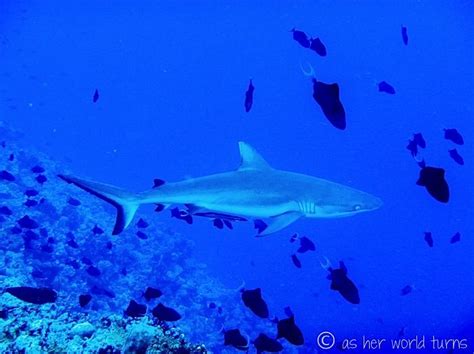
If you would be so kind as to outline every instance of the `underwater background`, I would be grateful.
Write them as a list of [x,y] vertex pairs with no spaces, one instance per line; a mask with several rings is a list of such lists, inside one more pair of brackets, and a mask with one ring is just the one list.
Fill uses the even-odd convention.
[[[345,340],[353,340],[348,352],[391,352],[390,339],[426,339],[425,346],[397,352],[474,352],[474,243],[472,165],[474,70],[474,2],[468,1],[116,1],[0,1],[0,170],[9,172],[0,179],[0,207],[7,207],[0,216],[0,352],[203,352],[232,353],[238,350],[224,344],[223,330],[237,328],[252,340],[263,332],[274,339],[276,330],[274,322],[256,317],[242,302],[240,289],[261,288],[272,317],[284,318],[288,305],[305,337],[305,345],[295,347],[281,338],[285,353],[340,352]],[[171,217],[168,210],[156,214],[152,205],[141,207],[130,227],[118,236],[111,236],[116,211],[106,203],[60,180],[56,174],[70,174],[136,191],[150,190],[156,177],[170,182],[236,169],[240,162],[238,141],[250,143],[275,168],[308,174],[356,188],[381,198],[385,204],[380,209],[348,218],[326,219],[302,219],[275,234],[257,238],[252,223],[235,223],[233,230],[215,228],[209,220],[196,218],[192,225]],[[348,123],[345,131],[332,127],[313,98],[312,79],[302,73],[311,65],[318,80],[338,84]],[[421,157],[430,165],[445,168],[451,194],[449,203],[440,203],[418,184]],[[342,259],[360,293],[360,304],[351,304],[329,287],[328,272],[321,264],[326,257],[335,268]],[[150,314],[136,319],[123,314],[131,299],[152,309],[159,301],[177,310],[183,317],[177,322],[157,323]],[[12,286],[49,287],[59,293],[55,304],[37,305],[23,302],[2,290]],[[298,44],[291,35],[293,27],[321,39],[328,51],[324,57]],[[301,269],[291,263],[299,242],[289,242],[295,233],[313,240],[317,250],[298,255]],[[415,133],[422,133],[427,145],[414,160],[405,146]],[[318,347],[317,336],[326,330],[334,334],[335,346],[327,350]],[[463,147],[443,138],[445,128],[456,128],[465,139]],[[160,288],[164,296],[147,304],[141,293],[148,287]],[[251,111],[244,110],[244,96],[251,78],[255,89]],[[17,225],[25,214],[37,222],[33,235]],[[431,337],[442,340],[456,339],[464,344],[432,348]],[[384,345],[371,349],[363,347],[363,338],[387,339]],[[458,165],[447,152],[456,146],[466,165]],[[92,303],[81,309],[77,297],[92,292]],[[136,236],[138,219],[146,220],[145,239]],[[378,91],[382,80],[395,87],[395,95]],[[39,182],[34,167],[43,167],[46,181]],[[101,272],[91,276],[85,257]],[[408,43],[402,41],[401,27],[407,27]],[[425,241],[425,232],[432,232],[432,248]],[[38,196],[24,196],[27,189],[36,189]],[[449,242],[458,231],[460,242]],[[96,224],[104,233],[92,232]],[[24,204],[32,198],[38,205]],[[74,238],[77,248],[67,243]]]

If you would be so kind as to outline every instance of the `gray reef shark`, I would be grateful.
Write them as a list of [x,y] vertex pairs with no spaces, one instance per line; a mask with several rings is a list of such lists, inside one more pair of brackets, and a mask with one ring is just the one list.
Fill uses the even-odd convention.
[[139,193],[132,193],[110,185],[84,180],[72,176],[58,175],[63,179],[115,206],[117,210],[116,222],[112,233],[116,235],[123,231],[131,222],[139,206],[143,204],[160,204],[164,205],[185,204],[191,211],[207,211],[257,219],[266,219],[260,231],[261,236],[281,230],[302,217],[321,218],[343,217],[374,210],[382,206],[382,201],[378,198],[361,191],[323,179],[297,173],[289,172],[272,168],[254,148],[243,142],[239,142],[241,161],[240,167],[234,171],[226,172],[164,184],[154,189]]

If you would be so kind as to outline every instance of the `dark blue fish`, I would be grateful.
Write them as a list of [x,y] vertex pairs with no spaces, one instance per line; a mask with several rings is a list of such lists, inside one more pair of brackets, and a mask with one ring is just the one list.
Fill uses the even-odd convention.
[[25,191],[25,195],[28,197],[33,197],[39,194],[39,192],[34,189],[28,189]]
[[94,92],[93,97],[93,103],[96,103],[98,101],[99,97],[99,92],[97,88]]
[[403,26],[401,28],[401,32],[402,38],[404,45],[407,45],[408,44],[408,40],[407,27]]
[[441,168],[431,167],[427,166],[423,163],[419,163],[422,167],[420,171],[419,178],[416,183],[417,185],[425,187],[430,195],[438,201],[444,203],[448,203],[450,194],[448,184],[445,178],[445,170]]
[[224,225],[223,221],[220,219],[214,219],[213,221],[213,225],[217,228],[219,229],[223,229]]
[[268,308],[266,302],[263,300],[260,287],[252,290],[246,290],[242,289],[241,294],[242,300],[245,306],[249,308],[254,314],[261,318],[268,318],[269,314]]
[[39,174],[41,175],[37,175],[36,178],[35,178],[38,183],[43,184],[47,181],[47,177],[45,175]]
[[0,214],[2,215],[9,216],[13,214],[12,210],[6,206],[0,206]]
[[414,288],[410,285],[406,285],[406,286],[402,288],[400,292],[401,296],[405,296],[411,293],[413,289]]
[[208,306],[210,309],[215,309],[217,307],[216,303],[212,302],[210,302]]
[[301,262],[300,261],[294,253],[292,256],[291,254],[291,259],[294,265],[298,268],[302,268]]
[[26,287],[23,286],[19,287],[10,287],[5,289],[5,292],[7,292],[19,299],[26,302],[40,305],[48,303],[54,303],[57,298],[57,293],[53,290],[49,288],[40,288]]
[[460,165],[464,165],[464,160],[462,156],[461,156],[457,150],[458,149],[451,149],[449,150],[448,151],[450,156],[454,161]]
[[254,228],[257,230],[258,234],[262,233],[268,226],[263,220],[257,219],[255,220],[254,221]]
[[329,84],[324,83],[317,80],[313,78],[313,97],[318,104],[321,108],[325,116],[330,122],[333,126],[339,129],[344,130],[346,127],[346,118],[345,111],[339,97],[339,87],[337,83]]
[[461,236],[460,232],[457,232],[451,237],[450,242],[452,244],[459,242],[461,238]]
[[427,243],[429,247],[433,247],[434,243],[433,239],[432,234],[431,232],[424,232],[424,239],[426,243]]
[[36,174],[40,174],[45,172],[45,169],[42,167],[38,165],[35,166],[31,168],[31,172],[35,173]]
[[12,152],[9,156],[8,160],[11,162],[12,161],[14,161],[14,155]]
[[103,229],[102,229],[97,225],[96,224],[92,230],[93,234],[98,235],[98,234],[102,234],[104,233]]
[[327,51],[326,48],[322,42],[319,37],[317,38],[315,38],[311,39],[310,49],[314,51],[319,55],[321,56],[325,56],[327,55]]
[[141,231],[137,231],[136,234],[138,238],[143,239],[143,240],[148,239],[148,237],[145,233]]
[[163,204],[158,204],[160,203],[156,204],[155,203],[156,207],[154,211],[156,212],[160,212],[164,210],[165,209],[165,205]]
[[68,203],[69,204],[73,206],[77,206],[81,205],[81,202],[78,200],[74,198],[70,197],[69,196]]
[[125,314],[130,317],[142,317],[146,314],[147,308],[147,306],[142,304],[138,304],[135,300],[131,300],[126,310],[125,309]]
[[143,295],[146,300],[149,301],[153,299],[158,298],[163,294],[161,291],[161,290],[151,287],[147,287]]
[[283,347],[277,340],[273,339],[262,333],[258,334],[260,335],[252,342],[257,350],[257,353],[268,352],[281,352],[283,349]]
[[15,181],[15,177],[9,172],[5,170],[1,170],[3,171],[0,171],[0,180],[10,181],[9,182]]
[[144,219],[140,218],[137,223],[136,226],[139,228],[147,228],[149,226],[148,221],[147,223]]
[[159,303],[152,311],[153,316],[157,318],[158,320],[168,322],[172,322],[177,321],[181,319],[181,315],[175,310],[169,307],[167,307],[161,303]]
[[91,300],[92,300],[92,296],[89,294],[82,294],[80,295],[79,296],[79,304],[82,308],[88,305]]
[[193,222],[192,216],[190,214],[183,210],[179,210],[178,208],[175,208],[171,209],[171,217],[177,218],[178,219],[183,220],[189,224],[192,224]]
[[86,265],[91,266],[93,265],[92,259],[91,261],[88,257],[83,256],[81,259],[81,262]]
[[336,269],[328,268],[329,274],[327,279],[331,280],[331,289],[337,291],[349,302],[353,304],[360,304],[360,299],[358,290],[354,283],[347,277],[347,269],[344,263],[340,260],[340,268]]
[[444,135],[445,139],[449,140],[456,144],[461,145],[465,144],[464,143],[463,137],[461,135],[457,130],[458,129],[451,128],[453,129],[444,129]]
[[300,246],[297,251],[299,253],[304,253],[308,251],[315,251],[315,246],[313,242],[308,238],[305,236],[304,236],[300,238]]
[[223,330],[224,336],[224,345],[227,346],[231,346],[239,350],[246,351],[248,348],[249,342],[248,344],[248,339],[241,334],[239,329],[233,329],[229,330]]
[[285,319],[277,321],[277,339],[282,338],[286,339],[290,343],[294,345],[304,345],[304,338],[302,333],[298,326],[295,323],[294,316],[290,316],[290,317]]
[[79,246],[75,240],[73,239],[71,239],[67,241],[66,244],[72,248],[78,249],[79,247]]
[[245,110],[247,113],[251,110],[253,103],[253,98],[254,88],[253,83],[251,78],[250,80],[247,91],[245,93],[245,99],[244,104]]
[[89,266],[86,270],[88,274],[94,277],[97,277],[101,275],[101,272],[97,267],[93,266]]
[[385,81],[382,81],[378,84],[378,88],[379,92],[382,92],[390,94],[394,94],[396,93],[394,87],[389,84]]
[[153,187],[151,188],[157,188],[165,184],[165,181],[161,179],[155,178],[153,182]]
[[38,202],[36,200],[32,199],[27,199],[24,204],[25,206],[29,207],[33,207],[38,205]]
[[413,136],[413,140],[416,144],[418,146],[423,149],[426,148],[426,142],[422,134],[423,133],[415,133]]
[[39,227],[39,224],[34,220],[27,215],[26,215],[17,221],[20,227],[23,228],[30,229],[34,229]]
[[294,28],[291,30],[293,34],[293,39],[297,42],[302,46],[309,49],[311,44],[309,39],[305,32],[297,30]]

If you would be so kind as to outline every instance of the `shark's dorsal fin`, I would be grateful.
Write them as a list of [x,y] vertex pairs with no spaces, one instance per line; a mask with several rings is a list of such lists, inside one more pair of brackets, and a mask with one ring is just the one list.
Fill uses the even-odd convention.
[[241,159],[241,163],[238,170],[258,169],[259,170],[267,169],[271,169],[271,167],[265,160],[253,147],[243,141],[239,142],[239,147]]

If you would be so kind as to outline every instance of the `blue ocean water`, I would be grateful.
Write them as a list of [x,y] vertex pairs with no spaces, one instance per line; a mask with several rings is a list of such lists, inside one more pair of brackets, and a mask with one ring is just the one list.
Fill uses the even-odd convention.
[[[327,219],[302,219],[274,235],[257,239],[251,223],[235,225],[235,230],[217,230],[209,221],[196,219],[192,226],[170,217],[167,211],[156,215],[151,207],[142,207],[139,213],[194,242],[193,257],[207,266],[206,271],[229,289],[260,287],[273,316],[284,317],[283,308],[290,306],[305,337],[305,345],[297,350],[302,353],[318,352],[317,335],[327,330],[339,341],[353,339],[349,352],[369,352],[363,345],[363,338],[386,339],[386,344],[372,352],[389,352],[390,339],[426,337],[426,347],[413,352],[449,352],[432,348],[429,339],[465,339],[467,353],[474,351],[474,247],[472,167],[474,68],[474,6],[471,1],[278,1],[204,1],[78,2],[0,1],[0,119],[24,134],[23,145],[44,152],[72,174],[139,192],[150,188],[155,177],[171,182],[236,169],[240,163],[238,141],[248,142],[275,168],[308,174],[347,185],[380,197],[384,203],[381,209],[347,218]],[[436,202],[417,182],[420,169],[405,146],[414,133],[422,132],[428,146],[419,153],[431,166],[444,167],[452,196],[447,204]],[[312,82],[300,69],[311,64],[319,81],[339,84],[348,126],[343,132],[331,126],[312,97]],[[359,288],[361,303],[353,306],[329,288],[328,273],[320,264],[325,257],[335,266],[343,259],[350,277]],[[329,52],[324,58],[294,42],[291,29],[296,28],[322,40]],[[288,242],[294,233],[308,236],[316,245],[316,251],[299,255],[303,268],[297,269],[290,260],[298,245]],[[458,149],[467,164],[459,166],[447,154],[455,145],[444,139],[443,128],[457,128],[466,143]],[[247,114],[243,108],[244,96],[250,77],[255,87],[253,108]],[[107,220],[96,220],[110,235],[116,212],[107,206]],[[378,92],[377,83],[387,81],[397,90],[395,96]],[[433,232],[434,247],[426,245],[423,232]],[[409,45],[403,44],[400,26],[407,26]],[[94,239],[89,239],[82,251],[94,253]],[[94,198],[74,190],[85,205]],[[145,244],[142,254],[153,254],[153,244]],[[449,240],[458,231],[462,241],[451,245]],[[409,284],[414,290],[403,297],[400,291]],[[91,99],[96,88],[101,96],[94,104]],[[222,305],[234,308],[243,305],[237,301]]]

